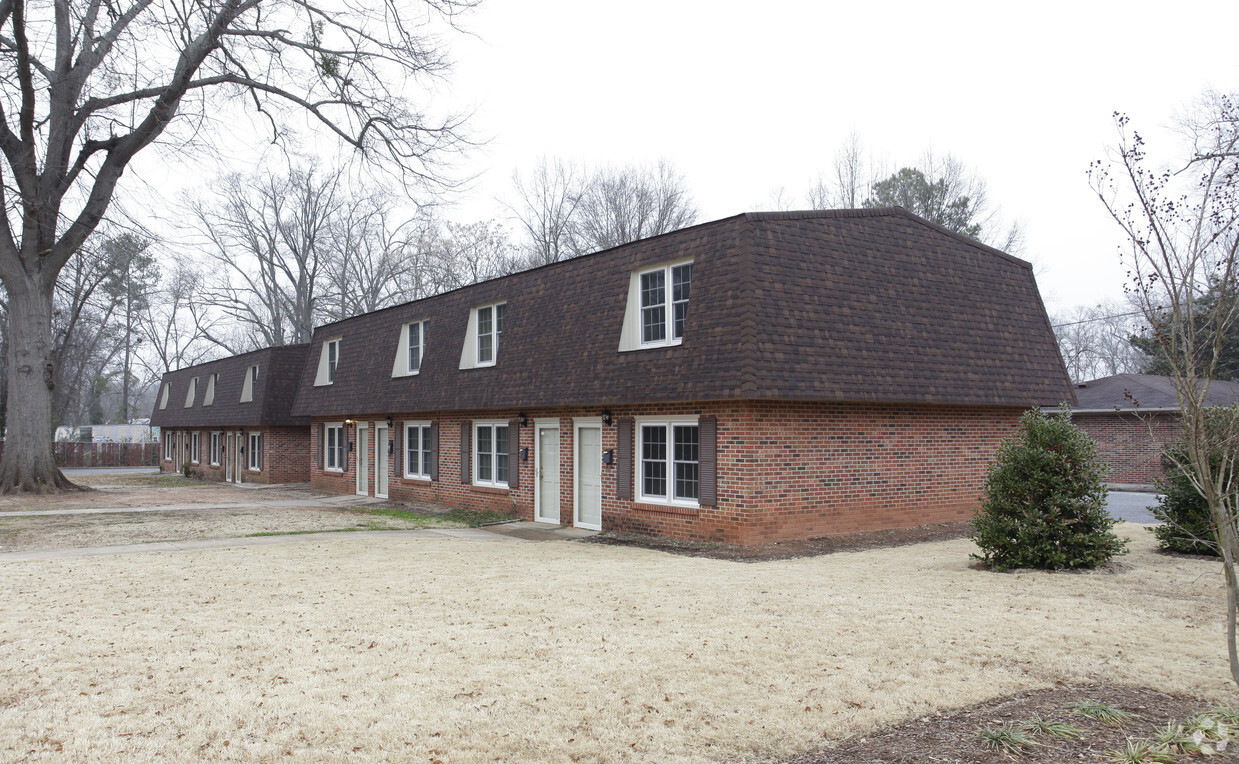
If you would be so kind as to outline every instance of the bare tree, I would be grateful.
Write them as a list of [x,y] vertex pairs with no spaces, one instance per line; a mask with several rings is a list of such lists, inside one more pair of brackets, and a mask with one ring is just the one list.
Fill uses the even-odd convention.
[[1149,359],[1132,343],[1132,338],[1138,335],[1145,327],[1142,314],[1130,304],[1107,300],[1094,306],[1081,306],[1067,314],[1055,318],[1052,323],[1065,364],[1072,380],[1078,382],[1114,375],[1140,372]]
[[327,264],[331,225],[343,200],[341,170],[320,174],[312,170],[295,170],[286,176],[267,175],[229,176],[217,186],[214,200],[195,200],[191,205],[192,215],[214,267],[203,292],[207,302],[246,329],[251,349],[309,342],[319,308],[320,289]]
[[329,322],[377,310],[407,299],[404,289],[406,280],[415,283],[419,281],[417,273],[401,274],[402,270],[417,268],[416,262],[405,256],[416,225],[415,219],[397,223],[391,194],[373,193],[359,196],[347,192],[328,223],[326,278],[330,292],[321,303],[323,318]]
[[1239,317],[1239,110],[1234,97],[1210,96],[1196,117],[1185,125],[1193,144],[1187,165],[1177,173],[1148,167],[1145,142],[1124,116],[1115,115],[1121,138],[1113,162],[1094,162],[1089,171],[1099,198],[1124,233],[1130,247],[1125,258],[1132,280],[1130,291],[1169,363],[1183,419],[1185,463],[1168,453],[1205,499],[1218,536],[1227,591],[1227,641],[1232,679],[1239,684],[1239,650],[1236,645],[1236,614],[1239,607],[1239,584],[1234,563],[1239,552],[1239,486],[1232,482],[1239,456],[1239,412],[1232,412],[1221,427],[1212,424],[1205,398],[1223,352],[1223,342]]
[[633,165],[603,168],[588,172],[571,163],[542,158],[527,179],[516,173],[513,178],[518,198],[517,203],[509,206],[525,231],[526,241],[523,248],[527,267],[535,267],[679,229],[695,223],[699,215],[683,177],[667,160],[652,167]]
[[683,176],[666,160],[661,160],[654,169],[631,166],[601,169],[592,175],[583,193],[577,210],[573,246],[577,255],[593,252],[686,227],[696,221],[699,215],[686,186]]
[[496,221],[481,221],[464,224],[452,222],[434,221],[425,226],[419,245],[424,251],[422,266],[426,271],[431,294],[446,291],[493,278],[511,274],[521,269],[521,263],[502,224]]
[[231,349],[240,347],[237,338],[221,334],[218,317],[207,310],[201,291],[201,275],[191,266],[182,262],[165,272],[155,293],[145,306],[138,323],[143,339],[143,351],[136,360],[144,373],[139,383],[148,385],[158,381],[166,371],[210,360],[221,348],[230,354],[237,352]]
[[54,289],[60,272],[103,219],[122,175],[137,154],[160,139],[174,123],[189,136],[208,127],[215,115],[251,107],[279,142],[286,138],[281,128],[292,114],[305,115],[347,145],[385,157],[412,183],[441,178],[437,160],[460,144],[459,119],[431,120],[408,100],[419,78],[439,76],[447,68],[439,41],[426,27],[471,5],[470,0],[426,0],[433,13],[420,15],[394,3],[317,5],[311,0],[205,0],[189,5],[169,0],[132,0],[118,4],[92,0],[59,0],[53,3],[0,0],[0,134],[0,277],[8,293],[8,437],[0,469],[0,492],[73,489],[56,467],[52,454],[51,399],[56,373],[51,333]]
[[141,316],[148,306],[159,277],[159,271],[154,258],[148,251],[151,241],[130,233],[121,233],[106,240],[102,246],[109,270],[102,287],[111,300],[114,315],[121,321],[121,367],[118,373],[121,378],[121,399],[116,418],[120,423],[127,423],[135,416],[131,404],[132,398],[134,354],[141,339],[137,327]]
[[530,268],[559,261],[574,256],[575,217],[585,186],[584,173],[575,165],[560,159],[549,159],[543,155],[526,178],[517,172],[513,174],[513,183],[518,199],[515,205],[508,205],[523,228],[526,235],[525,255]]

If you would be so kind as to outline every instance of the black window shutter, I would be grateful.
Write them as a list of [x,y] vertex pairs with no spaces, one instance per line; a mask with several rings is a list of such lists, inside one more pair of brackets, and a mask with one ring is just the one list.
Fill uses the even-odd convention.
[[[392,442],[393,455],[398,465],[404,464],[404,461],[407,457],[402,447],[405,424],[404,422],[399,422],[394,425],[394,432],[389,432],[389,437]],[[402,475],[403,471],[397,466],[397,473]]]
[[520,468],[519,455],[520,425],[518,420],[511,420],[508,422],[509,434],[508,443],[509,461],[509,470],[508,485],[510,489],[514,489],[519,488],[519,478]]
[[315,466],[321,469],[324,467],[323,458],[326,446],[325,435],[325,425],[321,423],[317,427],[318,439],[318,446],[315,450],[314,458],[315,462]]
[[430,477],[432,481],[438,481],[439,453],[439,447],[438,426],[437,422],[432,422],[429,428],[429,443],[422,446],[429,451],[430,459]]
[[472,424],[470,420],[461,421],[460,468],[461,466],[461,484],[467,484],[471,482],[471,434]]
[[634,420],[628,416],[617,419],[617,455],[616,464],[617,470],[616,499],[633,499],[633,446]]
[[698,422],[699,432],[699,504],[703,506],[717,506],[717,459],[716,450],[717,428],[717,418],[713,416],[700,417]]
[[263,436],[260,432],[258,436],[258,467],[259,471],[263,470],[264,451],[263,444]]

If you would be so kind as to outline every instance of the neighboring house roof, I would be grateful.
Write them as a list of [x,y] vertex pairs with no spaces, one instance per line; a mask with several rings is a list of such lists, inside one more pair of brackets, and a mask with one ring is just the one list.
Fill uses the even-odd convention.
[[[1076,404],[1073,410],[1077,413],[1123,410],[1178,410],[1179,402],[1172,378],[1165,376],[1133,374],[1122,374],[1079,383],[1075,386]],[[1206,398],[1207,405],[1227,405],[1239,402],[1239,384],[1216,380],[1210,382]]]
[[[291,411],[309,346],[301,344],[259,350],[164,373],[149,424],[161,427],[213,427],[309,425],[309,418],[293,415]],[[241,401],[246,375],[252,365],[259,365],[259,375],[248,402]],[[213,401],[209,406],[204,404],[211,374],[218,374]],[[184,406],[193,378],[198,379],[195,398],[191,407]],[[165,385],[169,386],[166,407],[161,408]]]
[[[317,328],[305,363],[294,413],[319,416],[351,414],[731,399],[896,402],[1027,406],[1048,404],[1071,397],[1071,388],[1029,264],[897,209],[742,214],[504,277]],[[625,352],[618,350],[632,272],[685,257],[695,263],[682,345]],[[486,368],[458,369],[471,308],[506,301],[504,326],[495,365]],[[416,377],[392,377],[401,325],[428,320],[424,359]],[[333,384],[314,386],[326,340],[343,338]]]

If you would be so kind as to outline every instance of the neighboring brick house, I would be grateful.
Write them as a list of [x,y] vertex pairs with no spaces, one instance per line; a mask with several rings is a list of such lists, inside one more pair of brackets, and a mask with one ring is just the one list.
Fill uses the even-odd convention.
[[291,413],[310,418],[310,480],[317,489],[510,512],[528,520],[740,544],[825,536],[970,519],[989,461],[1025,409],[1072,398],[1071,388],[1029,264],[899,210],[741,214],[316,328]]
[[181,472],[186,468],[205,479],[233,482],[288,483],[309,481],[309,418],[290,413],[309,347],[303,344],[259,350],[166,373],[161,382],[150,424],[161,428],[160,471]]
[[[1150,485],[1157,479],[1165,477],[1160,453],[1166,445],[1181,436],[1182,428],[1177,392],[1170,377],[1152,375],[1124,374],[1079,383],[1075,386],[1076,404],[1072,412],[1072,421],[1095,439],[1101,459],[1110,465],[1109,483],[1122,485]],[[1210,405],[1227,405],[1239,402],[1239,384],[1212,380],[1205,401]]]

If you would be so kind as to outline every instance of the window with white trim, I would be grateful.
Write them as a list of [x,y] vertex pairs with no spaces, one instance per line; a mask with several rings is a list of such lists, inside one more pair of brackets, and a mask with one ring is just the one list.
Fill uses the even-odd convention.
[[165,382],[160,396],[159,407],[162,410],[166,408],[170,395],[170,382]]
[[322,344],[314,382],[314,386],[326,386],[334,384],[335,375],[339,365],[342,346],[342,337],[335,337],[324,340]]
[[404,477],[408,479],[431,480],[431,460],[432,456],[431,429],[430,422],[405,422],[405,450]]
[[191,452],[190,461],[194,463],[201,463],[201,448],[200,433],[196,431],[191,433]]
[[408,323],[407,328],[408,341],[407,346],[407,370],[409,374],[417,374],[420,370],[425,338],[426,321]]
[[262,433],[250,433],[248,437],[248,466],[251,471],[261,471],[262,467]]
[[211,373],[208,377],[207,389],[204,398],[203,405],[206,406],[212,405],[214,401],[215,391],[218,377],[218,373]]
[[240,398],[240,402],[252,402],[254,390],[256,387],[259,374],[259,365],[250,365],[247,370]]
[[509,468],[509,427],[507,422],[479,422],[474,425],[474,485],[501,488],[508,488]]
[[213,431],[210,435],[210,464],[213,466],[219,466],[221,462],[221,433],[217,431]]
[[184,407],[189,408],[193,405],[196,394],[198,383],[198,377],[191,377],[184,406]]
[[487,366],[494,365],[498,350],[499,341],[503,326],[506,304],[501,303],[493,305],[476,308],[477,322],[477,347],[476,366]]
[[640,457],[639,493],[640,501],[698,507],[700,471],[699,460],[699,432],[697,418],[681,420],[640,421],[639,453]]
[[174,432],[168,431],[163,434],[164,440],[164,459],[167,461],[172,461],[175,457],[175,441]]
[[331,423],[324,426],[324,457],[323,462],[325,470],[343,472],[345,467],[345,454],[344,427],[343,423]]
[[646,346],[659,346],[681,341],[686,320],[693,266],[691,262],[642,272],[640,276],[640,301],[641,345]]

